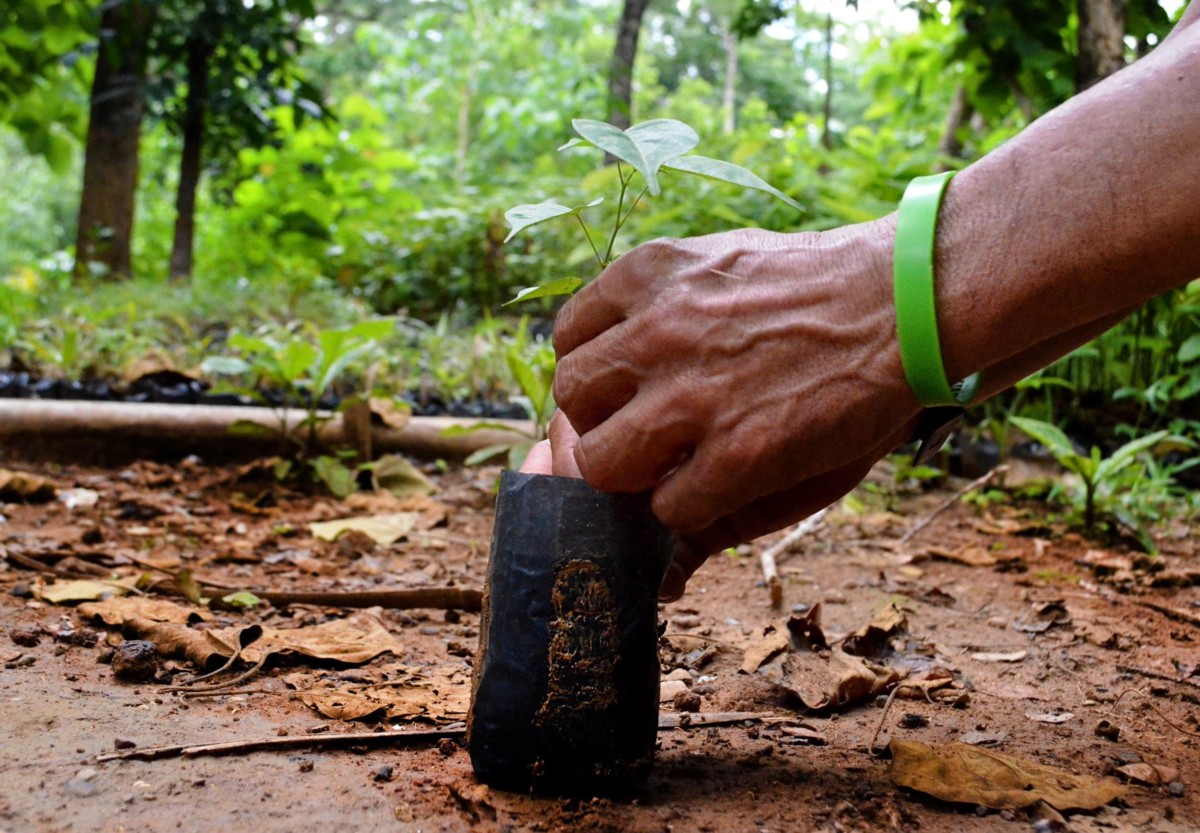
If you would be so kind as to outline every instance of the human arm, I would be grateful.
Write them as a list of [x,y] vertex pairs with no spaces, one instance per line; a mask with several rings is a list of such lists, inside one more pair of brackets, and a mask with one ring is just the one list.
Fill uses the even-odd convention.
[[[575,458],[592,485],[616,491],[655,488],[654,511],[680,531],[696,562],[719,547],[772,530],[825,505],[853,487],[874,461],[910,437],[920,410],[904,379],[896,343],[890,272],[894,217],[819,235],[777,235],[749,230],[642,246],[622,258],[564,309],[555,332],[560,361],[555,397],[583,435]],[[1144,300],[1200,274],[1200,32],[1196,3],[1155,52],[1056,110],[952,180],[939,221],[936,262],[938,319],[945,365],[952,379],[983,369],[985,395],[993,394],[1106,329]]]

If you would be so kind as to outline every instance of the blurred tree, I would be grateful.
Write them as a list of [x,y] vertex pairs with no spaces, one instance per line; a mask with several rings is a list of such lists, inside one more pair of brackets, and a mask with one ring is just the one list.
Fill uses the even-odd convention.
[[618,23],[614,49],[609,71],[609,89],[608,122],[624,129],[631,125],[633,67],[637,51],[642,22],[649,0],[624,0],[622,13]]
[[131,271],[131,247],[135,198],[138,180],[139,140],[144,109],[143,101],[148,53],[147,38],[157,12],[157,4],[146,0],[121,0],[107,4],[101,14],[99,47],[92,87],[81,198],[78,219],[74,273],[77,278],[98,270],[108,278],[127,277]]

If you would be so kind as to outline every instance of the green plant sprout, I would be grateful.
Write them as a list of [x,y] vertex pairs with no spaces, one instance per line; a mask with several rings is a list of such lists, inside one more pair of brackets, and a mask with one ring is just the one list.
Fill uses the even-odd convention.
[[[577,221],[601,270],[611,264],[618,235],[634,211],[647,195],[658,196],[663,188],[658,174],[665,170],[730,184],[770,194],[800,211],[802,207],[795,201],[748,170],[732,163],[690,153],[699,143],[699,136],[692,127],[675,119],[657,119],[637,124],[623,130],[604,122],[577,118],[571,123],[578,136],[559,148],[561,152],[576,147],[589,147],[603,151],[617,160],[618,184],[616,207],[602,252],[583,217],[583,212],[602,204],[605,197],[597,197],[583,205],[571,207],[552,201],[518,205],[504,213],[511,227],[506,243],[523,230],[554,219],[572,217]],[[507,304],[530,299],[572,294],[582,283],[581,278],[571,277],[524,289]],[[631,199],[635,179],[639,174],[643,184]]]
[[[604,122],[577,118],[571,123],[578,136],[559,148],[560,152],[577,147],[588,147],[606,152],[617,160],[618,189],[611,227],[597,246],[597,236],[584,220],[583,213],[604,203],[604,197],[597,197],[575,208],[552,201],[515,206],[504,213],[511,229],[504,243],[529,227],[560,218],[575,218],[601,270],[613,261],[615,247],[621,230],[647,195],[657,196],[663,192],[659,174],[664,170],[731,184],[767,193],[802,211],[798,203],[751,172],[735,164],[690,153],[699,143],[699,135],[692,127],[675,119],[657,119],[637,124],[624,130]],[[522,350],[519,344],[511,346],[505,355],[536,429],[531,436],[523,435],[511,445],[500,445],[481,450],[467,460],[469,465],[508,452],[510,465],[517,468],[532,444],[544,438],[546,425],[555,408],[552,393],[555,358],[551,345],[539,345],[531,350]],[[583,282],[580,277],[567,277],[521,290],[506,306],[517,302],[572,294]],[[455,434],[497,425],[491,423],[477,428],[447,429]],[[634,181],[640,176],[640,188]]]
[[1118,499],[1121,494],[1135,489],[1136,478],[1122,477],[1137,463],[1144,472],[1147,464],[1141,459],[1165,443],[1177,448],[1192,448],[1192,443],[1183,437],[1161,430],[1127,442],[1105,459],[1099,447],[1093,446],[1087,454],[1078,452],[1066,434],[1055,425],[1037,420],[1013,416],[1009,419],[1016,427],[1047,448],[1061,466],[1079,476],[1083,489],[1073,495],[1075,509],[1082,512],[1082,526],[1090,532],[1096,529],[1098,510],[1112,514],[1134,531],[1147,551],[1155,552],[1153,540],[1143,527],[1140,519],[1120,510],[1124,508]]
[[[337,380],[354,362],[363,360],[395,331],[395,319],[384,318],[365,321],[347,327],[289,332],[283,337],[234,333],[227,344],[241,356],[212,356],[204,360],[200,369],[207,373],[229,376],[254,376],[254,388],[234,388],[270,405],[278,421],[278,428],[272,429],[256,423],[243,421],[234,425],[235,430],[276,433],[283,447],[283,454],[274,474],[281,481],[296,475],[306,467],[336,495],[343,496],[353,489],[354,476],[340,456],[318,456],[320,430],[333,416],[321,409],[321,402]],[[288,408],[298,403],[305,411],[303,419],[294,426],[289,426]],[[275,401],[268,400],[262,389],[265,385],[283,395]]]

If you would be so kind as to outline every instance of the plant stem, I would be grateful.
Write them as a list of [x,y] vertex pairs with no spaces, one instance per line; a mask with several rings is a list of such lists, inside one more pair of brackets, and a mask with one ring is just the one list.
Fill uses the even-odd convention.
[[[624,205],[625,196],[628,189],[629,179],[627,179],[619,161],[617,164],[621,186],[616,213],[616,218],[613,230],[603,260],[602,266],[607,266],[611,261],[611,257],[617,236],[622,225],[622,212]],[[632,178],[632,171],[629,177]]]
[[579,223],[602,270],[605,265],[604,260],[601,256],[581,215],[574,214]]

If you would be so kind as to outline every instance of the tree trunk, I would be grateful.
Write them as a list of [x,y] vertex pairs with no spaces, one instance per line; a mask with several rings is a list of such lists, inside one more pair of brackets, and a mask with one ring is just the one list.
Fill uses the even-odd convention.
[[826,20],[825,35],[825,78],[826,88],[823,107],[823,123],[821,141],[822,146],[827,149],[831,149],[832,143],[830,128],[832,117],[833,78],[832,52],[833,40],[833,21],[832,12],[828,12]]
[[75,278],[87,275],[94,263],[104,267],[109,278],[127,278],[131,271],[131,243],[138,172],[138,156],[145,76],[147,36],[155,15],[156,4],[142,0],[126,0],[109,6],[101,15],[99,48],[92,91],[76,245]]
[[1125,48],[1124,41],[1126,18],[1125,0],[1077,0],[1077,12],[1079,20],[1078,37],[1078,54],[1075,77],[1076,91],[1080,92],[1125,66]]
[[[959,131],[970,121],[974,113],[973,108],[967,97],[965,87],[960,83],[956,89],[952,102],[947,114],[943,131],[938,147],[939,156],[945,158],[961,158],[963,149],[962,143],[958,136]],[[948,169],[944,162],[939,161],[936,166],[938,170],[943,171]]]
[[632,115],[632,84],[633,72],[642,22],[649,0],[625,0],[621,17],[619,21],[613,55],[610,63],[608,85],[608,120],[612,124],[623,129],[630,127]]
[[181,154],[180,173],[176,201],[176,216],[170,264],[171,279],[190,279],[193,267],[195,212],[196,193],[201,173],[205,115],[207,108],[209,63],[212,53],[211,40],[196,37],[188,45],[187,74],[188,90],[183,125],[183,145]]
[[722,108],[724,113],[723,130],[723,135],[732,135],[736,129],[736,98],[737,78],[739,69],[738,58],[738,37],[731,31],[727,29],[721,31],[721,43],[726,55],[726,59]]

